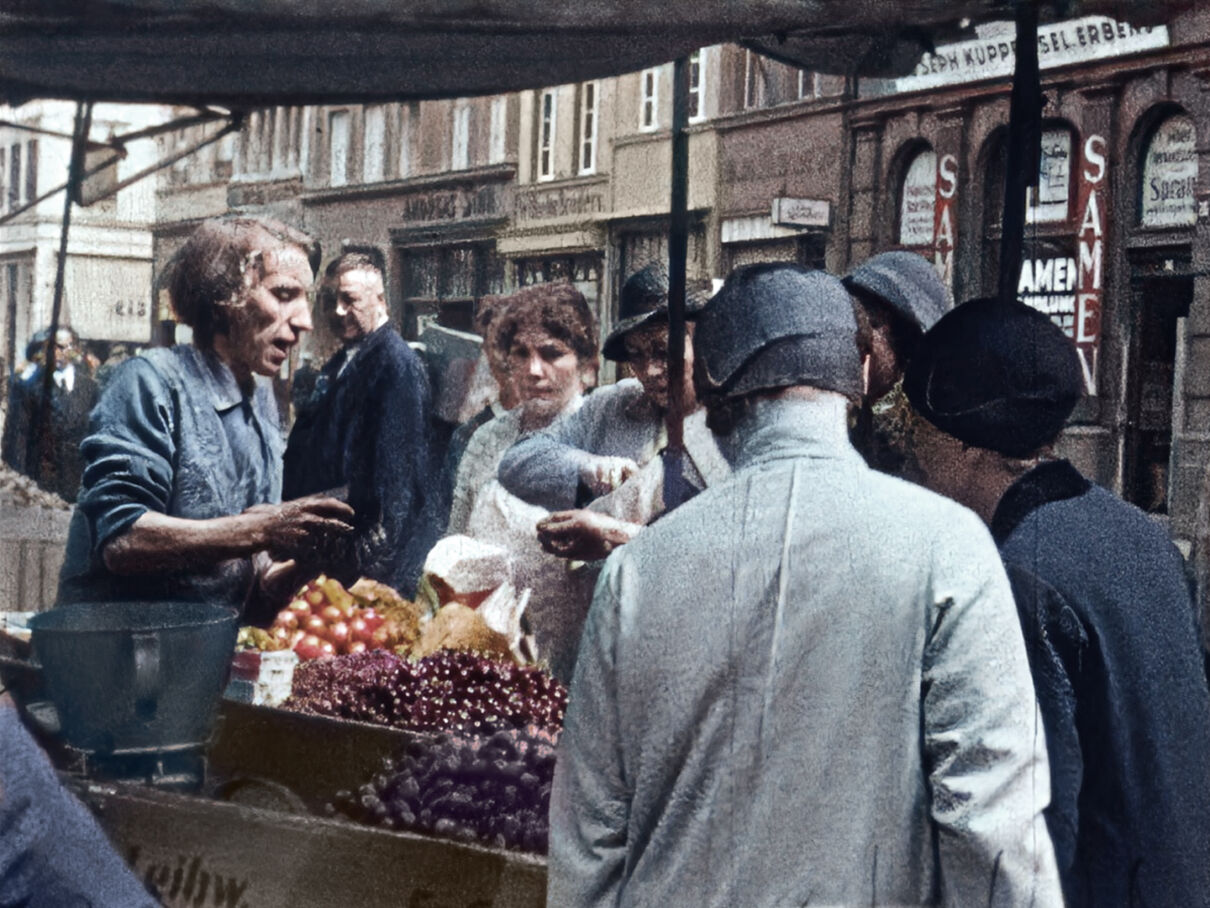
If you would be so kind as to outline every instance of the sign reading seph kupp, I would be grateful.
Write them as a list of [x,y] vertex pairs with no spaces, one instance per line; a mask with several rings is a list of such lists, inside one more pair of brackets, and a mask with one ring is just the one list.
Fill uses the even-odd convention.
[[[1101,16],[1091,16],[1038,27],[1038,53],[1040,69],[1046,70],[1072,64],[1142,52],[1167,46],[1170,40],[1166,26],[1139,28]],[[893,92],[913,91],[985,79],[1011,76],[1015,66],[1015,37],[1012,23],[1003,23],[979,29],[979,38],[937,47],[934,53],[924,55],[912,75],[893,80]]]

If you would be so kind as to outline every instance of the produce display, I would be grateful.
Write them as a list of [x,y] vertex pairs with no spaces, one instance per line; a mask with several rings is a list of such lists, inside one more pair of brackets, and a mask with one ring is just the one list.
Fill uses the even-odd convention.
[[441,735],[432,740],[416,740],[394,759],[385,760],[382,771],[355,793],[339,792],[331,808],[361,822],[392,829],[404,829],[458,840],[545,854],[549,842],[548,810],[555,763],[558,733],[530,727],[500,731],[488,736]]
[[567,701],[567,688],[543,670],[464,651],[442,650],[413,662],[387,651],[361,652],[305,663],[295,671],[291,698],[284,704],[286,708],[333,717],[364,721],[421,731],[452,731],[462,733],[483,733],[532,725],[554,732],[561,728]]
[[293,649],[300,659],[309,660],[346,653],[357,653],[375,649],[390,649],[414,644],[419,639],[422,610],[384,585],[364,578],[347,590],[337,581],[322,575],[304,586],[289,605],[279,613],[269,629],[242,628],[237,645],[264,651]]

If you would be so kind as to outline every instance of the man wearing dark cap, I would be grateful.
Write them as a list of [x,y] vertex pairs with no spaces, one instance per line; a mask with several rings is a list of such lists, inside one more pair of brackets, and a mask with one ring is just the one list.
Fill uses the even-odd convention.
[[1084,389],[1074,345],[1048,317],[1020,303],[984,299],[960,305],[928,331],[907,371],[904,388],[919,417],[912,436],[926,485],[972,508],[989,526],[1013,579],[1045,723],[1053,774],[1054,809],[1048,815],[1069,906],[1160,905],[1210,905],[1210,701],[1181,556],[1160,527],[1139,510],[1087,480],[1067,461],[1050,457],[1050,449]]
[[847,439],[847,410],[864,391],[852,302],[838,278],[779,263],[738,268],[699,317],[695,384],[734,474],[685,503],[609,557],[597,587],[573,680],[552,797],[548,900],[551,905],[889,905],[1016,906],[1061,904],[1053,853],[1041,812],[1048,798],[1048,771],[1025,649],[1009,586],[990,536],[974,514],[917,486],[869,469]]
[[922,256],[905,250],[876,254],[842,279],[851,295],[859,302],[870,325],[870,373],[868,389],[853,432],[854,443],[870,465],[877,469],[908,478],[916,478],[906,437],[910,408],[902,392],[902,375],[920,338],[949,308],[949,295],[935,268]]
[[[601,557],[664,509],[660,453],[667,444],[668,372],[668,288],[666,270],[655,262],[629,277],[621,291],[619,322],[601,347],[604,357],[629,364],[635,376],[592,392],[581,407],[541,432],[523,438],[506,453],[499,466],[499,482],[513,495],[557,513],[541,525],[544,543],[554,554],[582,558]],[[693,333],[687,330],[685,341],[685,457],[682,477],[689,488],[699,490],[728,471],[700,413],[692,391]],[[639,492],[599,502],[632,477]],[[685,302],[690,314],[702,305],[692,294]],[[624,522],[608,519],[609,515],[626,518]],[[592,511],[584,508],[597,501]]]

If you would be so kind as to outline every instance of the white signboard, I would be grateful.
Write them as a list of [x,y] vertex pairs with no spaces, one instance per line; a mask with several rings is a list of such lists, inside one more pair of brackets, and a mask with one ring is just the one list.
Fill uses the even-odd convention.
[[790,227],[806,227],[827,228],[830,223],[830,203],[826,200],[791,198],[782,197],[773,199],[771,216],[773,224]]
[[[1040,68],[1044,70],[1079,63],[1137,53],[1169,46],[1169,35],[1165,26],[1139,28],[1101,16],[1091,16],[1038,27],[1038,54]],[[913,91],[986,79],[1010,76],[1015,68],[1015,38],[1011,26],[1001,33],[986,33],[976,39],[938,47],[934,53],[924,55],[912,75],[893,80],[892,92]]]
[[925,151],[916,155],[906,173],[900,202],[899,225],[899,244],[908,247],[932,246],[934,239],[937,170],[936,155],[934,151]]
[[1078,272],[1075,258],[1064,256],[1043,258],[1027,258],[1023,261],[1017,296],[1020,301],[1050,316],[1069,336],[1073,336],[1075,325],[1076,301],[1076,291]]
[[151,282],[153,270],[150,261],[92,256],[68,255],[65,272],[65,320],[84,339],[147,343],[151,340],[152,306]]
[[1150,142],[1144,162],[1140,208],[1142,225],[1150,227],[1192,226],[1197,221],[1197,206],[1195,195],[1198,172],[1195,125],[1190,117],[1179,115],[1168,118],[1160,125]]
[[1062,222],[1067,219],[1068,201],[1071,183],[1071,133],[1065,129],[1043,131],[1041,139],[1041,151],[1038,187],[1036,191],[1030,186],[1027,197],[1026,223]]

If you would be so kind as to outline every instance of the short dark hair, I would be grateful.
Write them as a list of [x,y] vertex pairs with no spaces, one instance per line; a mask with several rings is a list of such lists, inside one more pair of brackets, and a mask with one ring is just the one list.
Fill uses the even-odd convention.
[[317,302],[321,311],[333,309],[336,303],[336,293],[340,276],[351,271],[368,271],[376,274],[383,278],[385,295],[385,273],[382,256],[375,250],[368,251],[359,249],[345,252],[333,259],[324,270],[323,278],[317,291]]
[[568,282],[558,282],[532,285],[507,296],[487,297],[483,303],[490,308],[503,310],[492,321],[495,344],[501,352],[507,353],[517,333],[524,327],[536,326],[569,345],[581,360],[592,360],[598,357],[596,321],[584,295]]
[[204,221],[190,236],[169,265],[165,284],[178,319],[193,330],[195,339],[202,346],[210,346],[215,335],[228,331],[228,310],[238,305],[241,294],[249,287],[248,272],[254,265],[256,282],[263,277],[263,258],[257,254],[262,248],[276,243],[297,248],[306,254],[313,272],[319,263],[319,245],[311,236],[276,220],[242,217],[231,217]]

